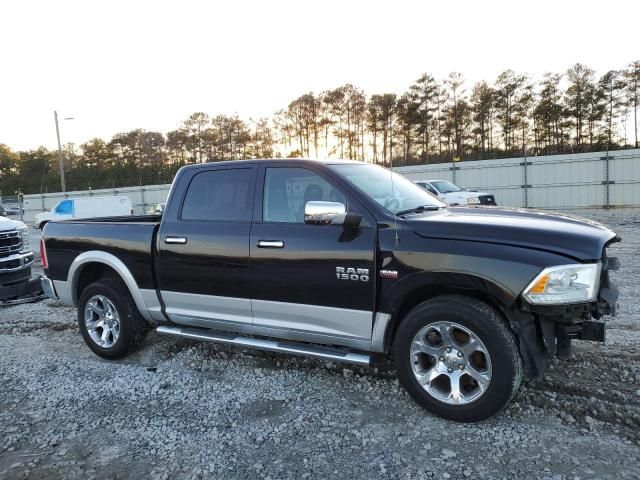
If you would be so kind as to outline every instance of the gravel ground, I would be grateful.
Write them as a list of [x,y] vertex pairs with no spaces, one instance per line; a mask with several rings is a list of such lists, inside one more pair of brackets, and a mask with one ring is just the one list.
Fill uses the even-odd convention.
[[371,369],[163,337],[151,333],[141,351],[123,361],[107,362],[90,353],[77,331],[75,310],[50,300],[0,309],[0,478],[50,479],[181,478],[534,478],[539,479],[640,478],[640,303],[636,300],[640,278],[640,210],[578,212],[612,226],[624,239],[610,251],[621,258],[622,270],[613,277],[621,288],[620,315],[609,322],[606,345],[578,341],[570,361],[554,361],[543,380],[525,382],[511,405],[496,418],[473,425],[455,424],[430,415],[418,407],[399,386],[392,365]]

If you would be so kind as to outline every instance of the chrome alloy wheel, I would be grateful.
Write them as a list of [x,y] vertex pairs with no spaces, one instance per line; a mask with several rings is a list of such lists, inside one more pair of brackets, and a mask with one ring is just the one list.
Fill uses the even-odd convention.
[[117,310],[112,302],[106,297],[102,295],[95,295],[89,298],[85,306],[85,314],[84,312],[85,325],[92,340],[99,346],[106,349],[111,347],[117,342],[120,332],[120,319]]
[[486,347],[476,334],[467,328],[453,322],[441,321],[425,326],[412,339],[410,355],[412,370],[417,381],[427,393],[437,400],[452,405],[462,405],[470,403],[481,397],[489,386],[492,374],[491,360]]

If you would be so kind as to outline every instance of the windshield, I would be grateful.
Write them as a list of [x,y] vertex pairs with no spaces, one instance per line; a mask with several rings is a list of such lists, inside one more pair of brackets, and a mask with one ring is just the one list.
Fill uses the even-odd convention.
[[448,181],[434,181],[430,183],[440,192],[444,194],[444,193],[457,192],[462,190],[461,188],[454,184]]
[[425,190],[403,176],[377,165],[364,164],[340,164],[330,165],[330,167],[344,177],[351,183],[377,202],[381,206],[395,214],[400,211],[424,206],[439,207],[444,207],[445,205]]

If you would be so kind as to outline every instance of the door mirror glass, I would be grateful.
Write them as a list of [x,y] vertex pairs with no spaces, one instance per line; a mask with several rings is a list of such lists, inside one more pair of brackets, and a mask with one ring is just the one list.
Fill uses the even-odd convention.
[[305,204],[304,217],[304,223],[318,225],[341,225],[344,223],[346,215],[346,208],[344,203],[324,201],[309,201]]

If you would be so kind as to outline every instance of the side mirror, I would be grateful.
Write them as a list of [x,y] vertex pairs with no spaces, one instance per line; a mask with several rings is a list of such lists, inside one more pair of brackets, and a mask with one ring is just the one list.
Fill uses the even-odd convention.
[[327,225],[331,224],[336,225],[342,225],[346,216],[346,208],[344,204],[338,202],[318,201],[310,201],[305,204],[304,219],[305,223],[319,225]]
[[318,201],[310,201],[305,204],[304,220],[306,224],[323,225],[342,225],[349,228],[355,228],[359,226],[362,218],[358,215],[346,212],[346,208],[344,204],[338,202]]

